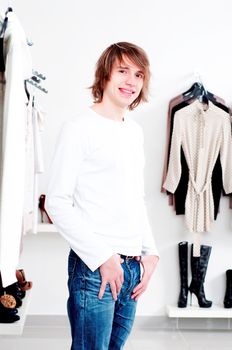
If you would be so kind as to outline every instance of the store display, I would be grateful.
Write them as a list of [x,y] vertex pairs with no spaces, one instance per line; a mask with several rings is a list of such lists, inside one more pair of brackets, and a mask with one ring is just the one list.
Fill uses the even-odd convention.
[[232,193],[232,183],[230,174],[232,173],[232,154],[231,121],[228,107],[224,104],[222,99],[205,90],[204,86],[199,83],[195,83],[189,90],[173,99],[170,103],[168,115],[168,124],[165,162],[163,174],[163,182],[162,191],[166,190],[168,194],[174,198],[175,209],[177,214],[185,214],[186,224],[188,231],[194,233],[194,256],[200,256],[200,237],[199,233],[209,231],[211,224],[217,216],[220,198],[222,191],[227,194]]

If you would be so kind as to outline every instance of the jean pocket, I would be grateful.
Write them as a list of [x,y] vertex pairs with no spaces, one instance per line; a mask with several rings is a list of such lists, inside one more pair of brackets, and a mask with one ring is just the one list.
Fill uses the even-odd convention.
[[68,262],[68,274],[69,278],[73,278],[72,277],[74,273],[77,261],[77,258],[69,255]]

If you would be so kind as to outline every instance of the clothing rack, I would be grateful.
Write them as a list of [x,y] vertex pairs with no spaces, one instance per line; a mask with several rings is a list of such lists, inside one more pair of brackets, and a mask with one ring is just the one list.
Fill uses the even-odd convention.
[[46,77],[40,73],[36,71],[32,71],[33,74],[31,78],[26,80],[26,82],[27,82],[37,88],[41,91],[45,93],[48,93],[48,90],[47,90],[40,85],[41,81],[41,79],[44,80],[46,79]]
[[43,80],[47,79],[46,78],[46,77],[42,75],[43,74],[36,72],[38,71],[32,71],[33,75],[38,77]]

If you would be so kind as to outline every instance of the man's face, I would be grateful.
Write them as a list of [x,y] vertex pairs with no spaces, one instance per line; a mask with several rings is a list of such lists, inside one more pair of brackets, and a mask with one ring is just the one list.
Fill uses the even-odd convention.
[[104,92],[103,99],[109,99],[111,103],[112,103],[119,107],[124,108],[129,106],[139,95],[142,89],[144,81],[144,75],[140,68],[131,61],[125,56],[120,63],[117,59],[113,66],[110,79],[107,83]]

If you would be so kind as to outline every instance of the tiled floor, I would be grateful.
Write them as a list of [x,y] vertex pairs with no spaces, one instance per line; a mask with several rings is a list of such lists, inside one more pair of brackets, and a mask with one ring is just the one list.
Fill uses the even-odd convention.
[[[132,333],[124,349],[125,350],[208,350],[231,350],[232,346],[232,331],[189,331],[171,330],[167,331],[155,330],[140,330],[136,329]],[[69,332],[67,328],[59,328],[53,329],[49,327],[47,328],[34,328],[26,327],[22,336],[17,336],[13,337],[5,336],[0,336],[0,350],[70,350],[70,343]]]

